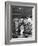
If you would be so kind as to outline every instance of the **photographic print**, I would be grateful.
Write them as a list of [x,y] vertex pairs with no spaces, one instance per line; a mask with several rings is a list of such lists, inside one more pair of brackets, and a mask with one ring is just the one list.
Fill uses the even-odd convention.
[[22,7],[18,6],[12,6],[11,11],[11,15],[12,13],[11,18],[11,24],[12,34],[12,38],[25,38],[32,37],[32,8],[30,7],[24,7],[20,6]]
[[32,5],[32,3],[28,3],[16,2],[7,2],[5,3],[5,7],[6,15],[5,13],[6,17],[6,23],[5,27],[6,25],[5,36],[5,43],[8,44],[12,44],[10,43],[15,44],[18,43],[16,44],[23,43],[30,43],[38,41],[37,40],[37,25],[36,27],[37,23],[37,4],[33,3]]

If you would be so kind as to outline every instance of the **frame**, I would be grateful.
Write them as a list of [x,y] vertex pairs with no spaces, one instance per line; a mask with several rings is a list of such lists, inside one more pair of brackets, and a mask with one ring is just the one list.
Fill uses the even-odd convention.
[[[5,2],[5,44],[16,44],[29,43],[36,43],[37,41],[37,4],[35,3],[28,3],[18,2],[14,2],[9,1]],[[29,7],[33,7],[33,9],[32,13],[34,21],[33,20],[34,24],[33,23],[34,27],[34,31],[33,29],[34,33],[34,37],[33,35],[34,39],[32,37],[32,40],[28,40],[26,39],[28,41],[23,40],[25,41],[21,41],[17,40],[19,41],[16,41],[12,42],[14,41],[10,42],[11,37],[10,33],[11,33],[10,29],[11,30],[10,22],[11,24],[10,20],[11,22],[11,15],[10,17],[11,13],[11,10],[10,12],[11,8],[11,5],[16,6],[21,6],[25,7],[25,6]],[[35,18],[34,19],[34,17],[35,17]],[[13,40],[14,40],[14,39],[13,38]]]

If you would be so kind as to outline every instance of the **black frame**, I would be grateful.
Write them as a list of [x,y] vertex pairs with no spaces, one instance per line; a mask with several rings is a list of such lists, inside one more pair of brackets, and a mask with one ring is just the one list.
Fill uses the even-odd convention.
[[[18,2],[14,2],[9,1],[5,2],[5,44],[15,44],[28,43],[36,43],[37,41],[37,4],[35,3],[28,3]],[[22,42],[23,41],[18,42],[20,41],[16,42],[11,42],[13,43],[9,42],[10,38],[9,32],[10,34],[9,29],[9,16],[10,18],[9,13],[9,5],[12,6],[10,5],[22,6],[28,5],[29,7],[29,5],[32,6],[32,5],[35,6],[35,40],[33,41],[24,41]]]

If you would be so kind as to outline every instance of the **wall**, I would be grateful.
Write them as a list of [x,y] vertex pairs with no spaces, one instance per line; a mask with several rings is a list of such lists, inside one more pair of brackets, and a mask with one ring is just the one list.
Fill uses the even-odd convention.
[[[4,42],[5,43],[5,1],[7,1],[7,0],[0,0],[0,46],[5,46]],[[10,0],[10,1],[15,1],[15,2],[18,2],[19,1],[19,2],[32,2],[32,3],[37,3],[38,4],[38,0]],[[38,46],[38,43],[29,43],[29,44],[16,44],[16,45],[13,45],[13,46]],[[37,23],[38,23],[38,19],[37,19]],[[37,27],[37,30],[38,30],[38,27]],[[12,45],[9,45],[9,46],[12,46]],[[6,46],[8,46],[7,44]],[[37,39],[38,39],[38,36]],[[38,14],[38,12],[37,13]],[[38,16],[37,17],[38,18]],[[9,1],[9,0],[8,0]],[[37,6],[38,6],[38,5]],[[38,9],[37,9],[38,10]],[[38,33],[38,32],[37,32]]]

